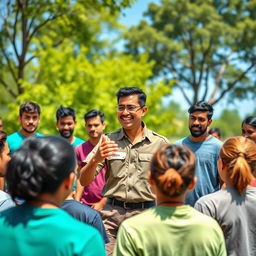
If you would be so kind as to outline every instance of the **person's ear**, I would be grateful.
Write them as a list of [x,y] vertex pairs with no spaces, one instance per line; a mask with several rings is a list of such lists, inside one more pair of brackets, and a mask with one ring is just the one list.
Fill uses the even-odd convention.
[[210,128],[211,122],[212,124],[212,119],[210,120],[208,120],[208,125]]
[[197,182],[197,178],[195,175],[192,180],[187,189],[189,190],[193,190],[195,187]]
[[148,107],[146,106],[145,105],[142,109],[142,116],[144,116],[147,112],[148,111]]
[[64,184],[64,188],[69,191],[71,191],[75,180],[75,173],[73,172],[71,173],[70,173],[68,177],[65,179]]

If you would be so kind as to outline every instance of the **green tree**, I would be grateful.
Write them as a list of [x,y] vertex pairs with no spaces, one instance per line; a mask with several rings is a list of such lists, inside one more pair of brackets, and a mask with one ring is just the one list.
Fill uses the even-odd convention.
[[255,82],[256,46],[255,42],[256,34],[256,0],[232,0],[228,1],[206,0],[161,0],[160,4],[151,3],[144,14],[147,20],[142,20],[138,26],[131,27],[125,36],[127,51],[137,56],[145,52],[149,54],[149,61],[155,60],[154,71],[153,77],[164,77],[168,81],[173,79],[177,88],[181,91],[185,99],[189,105],[201,99],[206,100],[213,104],[217,103],[225,96],[229,96],[232,101],[235,97],[244,98],[251,93],[255,93]]
[[239,115],[238,110],[232,110],[224,109],[219,118],[213,120],[211,127],[217,127],[221,129],[222,136],[223,140],[229,137],[233,136],[237,136],[241,135],[241,125],[242,121]]
[[[49,45],[57,47],[67,38],[71,39],[72,41],[86,45],[94,46],[94,49],[100,48],[102,44],[98,37],[98,33],[101,29],[102,22],[113,24],[112,16],[115,17],[115,13],[124,7],[129,5],[133,1],[127,0],[79,0],[75,1],[67,0],[59,0],[55,1],[47,0],[38,0],[34,1],[26,0],[7,0],[0,3],[1,14],[0,31],[0,62],[1,66],[0,75],[1,92],[4,88],[13,99],[24,92],[22,85],[22,80],[30,81],[34,78],[30,71],[30,65],[40,49],[48,47]],[[76,44],[76,51],[80,45]]]
[[[56,134],[55,121],[55,111],[60,105],[72,107],[77,111],[77,117],[78,123],[75,134],[83,138],[85,137],[83,116],[86,112],[92,109],[99,109],[105,113],[107,125],[106,132],[112,131],[120,127],[116,114],[116,105],[117,107],[116,93],[119,88],[126,86],[137,86],[145,90],[148,96],[147,104],[150,110],[145,117],[145,121],[148,127],[157,131],[160,125],[166,122],[171,123],[174,115],[168,111],[166,112],[160,111],[162,107],[162,97],[170,93],[170,87],[161,82],[154,84],[147,84],[148,79],[152,74],[152,63],[147,63],[147,56],[142,55],[138,61],[134,61],[131,56],[127,56],[120,54],[108,57],[103,57],[96,55],[89,59],[87,56],[87,47],[81,47],[80,52],[74,56],[74,45],[68,41],[64,41],[62,45],[57,48],[53,47],[48,47],[38,53],[39,57],[39,62],[37,66],[34,66],[32,71],[37,74],[36,83],[32,83],[27,81],[23,81],[21,86],[25,92],[17,97],[17,103],[10,103],[8,113],[4,117],[5,123],[9,133],[19,129],[19,125],[17,121],[17,117],[19,105],[25,101],[29,100],[37,102],[42,107],[42,118],[40,126],[38,130],[45,134]],[[162,134],[167,136],[171,133],[167,126],[166,129],[161,129]]]

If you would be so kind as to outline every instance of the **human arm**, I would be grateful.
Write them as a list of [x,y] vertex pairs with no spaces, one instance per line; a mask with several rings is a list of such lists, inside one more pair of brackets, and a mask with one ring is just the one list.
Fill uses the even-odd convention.
[[100,201],[92,205],[92,208],[98,211],[101,211],[105,205],[107,201],[107,197],[103,197]]
[[[79,179],[77,179],[76,190],[74,195],[74,199],[80,202],[80,200],[81,200],[84,189],[84,186],[82,186]],[[78,174],[79,176],[79,171]]]
[[88,162],[87,164],[80,169],[80,174],[79,179],[82,186],[84,186],[88,185],[94,180],[96,171],[97,165],[102,162],[108,157],[109,157],[113,156],[118,149],[118,145],[114,142],[107,139],[106,135],[101,136],[103,137],[101,143],[98,148],[96,152]]

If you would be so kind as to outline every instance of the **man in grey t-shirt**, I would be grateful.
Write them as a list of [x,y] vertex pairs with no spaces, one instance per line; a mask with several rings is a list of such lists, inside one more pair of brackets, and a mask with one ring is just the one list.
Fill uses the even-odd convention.
[[217,190],[220,188],[220,182],[218,173],[217,168],[217,164],[218,154],[222,144],[220,141],[208,133],[210,126],[212,122],[213,108],[208,102],[201,101],[191,106],[188,110],[189,114],[189,128],[191,135],[180,140],[174,143],[178,145],[183,145],[187,146],[190,150],[194,152],[196,157],[196,171],[197,183],[195,189],[191,191],[189,191],[186,199],[186,203],[193,206],[197,200],[204,195],[208,194]]

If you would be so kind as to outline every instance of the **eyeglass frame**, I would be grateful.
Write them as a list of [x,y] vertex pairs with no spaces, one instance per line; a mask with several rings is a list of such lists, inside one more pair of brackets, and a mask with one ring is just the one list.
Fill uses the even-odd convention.
[[[130,104],[126,105],[118,105],[116,108],[118,112],[122,112],[126,110],[126,111],[131,112],[137,112],[138,110],[143,108],[144,107],[146,106],[144,104],[143,106],[137,105]],[[135,108],[132,110],[130,110],[128,109],[130,105],[131,108],[131,106]],[[123,109],[118,109],[121,107],[123,107]]]

